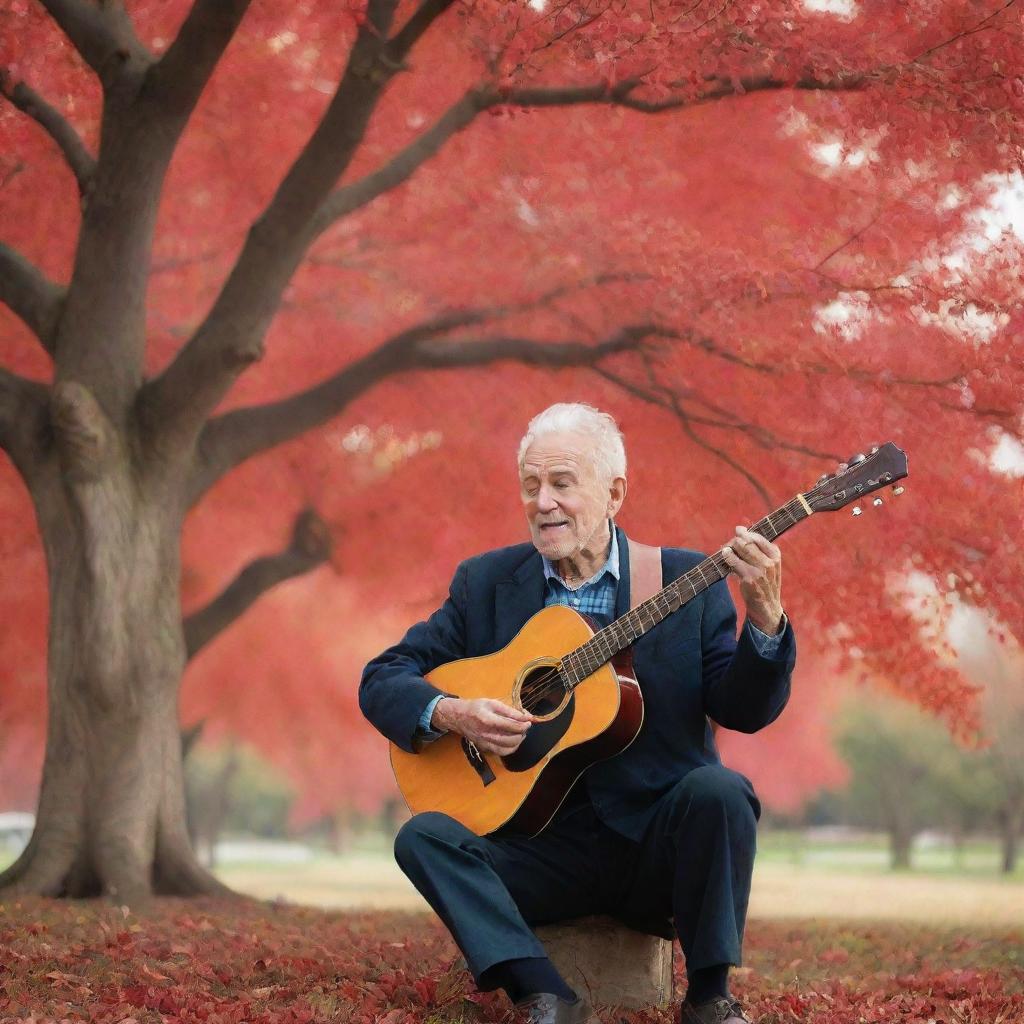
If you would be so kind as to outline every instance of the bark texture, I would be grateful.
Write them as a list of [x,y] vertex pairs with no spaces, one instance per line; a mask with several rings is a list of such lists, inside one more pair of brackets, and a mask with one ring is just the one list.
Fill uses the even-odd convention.
[[31,465],[29,482],[46,554],[50,595],[47,750],[35,834],[20,858],[0,878],[0,885],[18,893],[81,896],[103,893],[122,902],[137,902],[154,891],[187,894],[227,891],[195,861],[185,832],[181,740],[177,717],[178,692],[186,655],[179,603],[179,552],[182,502],[159,460],[143,460],[136,430],[115,428],[84,385],[57,384],[50,396],[45,444]]

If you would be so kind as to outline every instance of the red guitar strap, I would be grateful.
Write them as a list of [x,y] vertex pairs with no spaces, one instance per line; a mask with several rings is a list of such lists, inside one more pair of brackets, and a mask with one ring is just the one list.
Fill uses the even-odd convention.
[[653,596],[663,587],[662,576],[661,553],[660,547],[646,545],[627,538],[629,552],[631,609]]

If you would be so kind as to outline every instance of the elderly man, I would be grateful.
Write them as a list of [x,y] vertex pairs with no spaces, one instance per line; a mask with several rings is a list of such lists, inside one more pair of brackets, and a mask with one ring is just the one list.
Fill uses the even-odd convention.
[[[595,913],[613,914],[636,928],[679,938],[686,959],[688,990],[680,1015],[682,1024],[737,1024],[748,1019],[727,988],[728,970],[740,961],[760,805],[747,778],[720,765],[709,720],[748,733],[775,719],[787,701],[796,645],[780,601],[781,555],[766,539],[741,527],[723,551],[746,606],[746,621],[737,639],[735,610],[724,580],[716,583],[637,641],[632,648],[634,668],[644,696],[646,718],[630,747],[584,772],[544,831],[532,838],[503,832],[479,837],[443,813],[415,814],[397,836],[395,854],[399,864],[449,928],[481,990],[503,988],[534,1024],[573,1024],[590,1018],[590,1007],[563,981],[530,926]],[[449,731],[462,735],[483,751],[505,756],[517,749],[533,720],[528,713],[494,699],[467,700],[445,694],[423,678],[439,664],[498,651],[542,607],[560,602],[607,624],[630,608],[630,543],[613,521],[626,496],[626,464],[621,434],[611,417],[583,404],[557,404],[532,419],[519,449],[520,492],[532,541],[480,555],[458,565],[445,605],[366,666],[360,689],[360,708],[381,733],[411,753]],[[703,560],[694,550],[664,548],[661,553],[662,580],[667,584]]]

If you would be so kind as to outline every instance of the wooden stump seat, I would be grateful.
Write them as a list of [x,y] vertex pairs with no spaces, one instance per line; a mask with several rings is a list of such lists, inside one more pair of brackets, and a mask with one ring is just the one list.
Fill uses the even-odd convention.
[[569,985],[593,1002],[630,1008],[665,1007],[671,1002],[673,987],[672,971],[674,942],[636,931],[607,916],[590,916],[561,923],[536,927],[535,931],[550,957]]

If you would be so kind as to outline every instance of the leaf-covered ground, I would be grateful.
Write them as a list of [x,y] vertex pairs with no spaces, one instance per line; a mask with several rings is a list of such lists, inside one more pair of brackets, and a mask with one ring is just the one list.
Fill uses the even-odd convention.
[[[440,1024],[512,1021],[508,1001],[499,994],[476,995],[467,973],[458,968],[455,948],[439,924],[423,914],[329,912],[276,904],[158,901],[141,915],[100,903],[25,901],[0,904],[0,1022],[85,1020],[115,1024],[242,1024],[308,1024],[331,1021],[358,1024]],[[754,922],[748,927],[747,965],[735,973],[734,988],[761,1024],[889,1024],[1024,1024],[1024,930],[964,933],[918,926]],[[601,1020],[618,1024],[668,1024],[670,1011],[626,1012],[602,1007]],[[682,975],[676,978],[677,996],[683,989]]]

